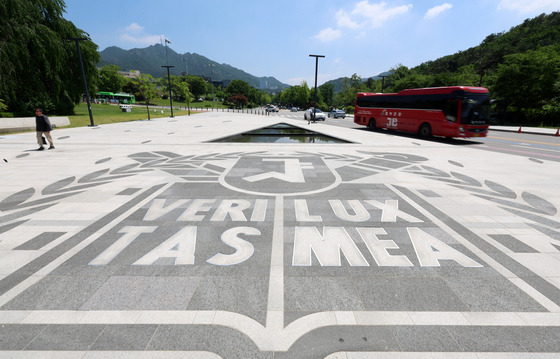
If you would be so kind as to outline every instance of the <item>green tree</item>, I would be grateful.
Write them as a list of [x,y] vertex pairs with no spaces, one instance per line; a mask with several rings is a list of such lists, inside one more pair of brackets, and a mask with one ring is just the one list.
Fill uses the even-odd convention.
[[350,78],[343,78],[343,89],[339,92],[335,98],[335,103],[337,107],[342,107],[351,106],[356,102],[357,93],[363,91],[367,91],[367,89],[361,78],[357,74],[353,74]]
[[143,97],[140,93],[139,84],[137,80],[136,82],[136,78],[132,78],[134,79],[125,79],[126,81],[122,88],[122,91],[126,93],[135,94],[137,102],[138,101],[143,101]]
[[[294,100],[294,95],[293,86],[291,87],[286,89],[281,92],[278,97],[278,102],[282,103],[283,104],[291,106],[295,106],[296,104]],[[266,103],[270,103],[272,100],[265,102],[266,105]]]
[[225,90],[228,94],[233,95],[242,95],[248,98],[250,92],[250,88],[249,84],[245,81],[241,80],[232,80]]
[[480,69],[474,64],[469,64],[461,67],[457,71],[455,77],[456,78],[455,85],[470,86],[482,86],[484,79],[483,75],[487,73],[484,69],[481,75]]
[[188,83],[186,81],[182,81],[178,83],[179,95],[187,101],[188,109],[188,113],[190,116],[190,102],[194,99],[192,93],[190,92]]
[[138,94],[143,98],[145,103],[148,116],[148,120],[150,120],[150,113],[149,108],[150,102],[154,99],[158,97],[156,89],[156,82],[152,76],[148,74],[142,74],[133,81],[137,84],[137,87],[139,92]]
[[292,106],[296,106],[301,108],[305,108],[309,106],[310,98],[310,91],[305,81],[302,81],[300,85],[296,85],[284,90],[279,96],[277,101],[285,105]]
[[215,90],[215,98],[220,101],[226,97],[226,95],[221,86],[218,86]]
[[97,87],[101,91],[117,92],[121,92],[124,84],[126,83],[126,79],[122,74],[118,73],[119,69],[118,65],[106,65],[101,68]]
[[331,82],[331,84],[324,84],[318,87],[318,89],[320,93],[323,100],[328,108],[332,107],[334,103],[334,86]]
[[212,82],[211,81],[207,81],[209,82],[206,82],[206,86],[205,95],[206,99],[211,99],[215,100],[216,97],[215,92],[216,94],[216,88]]
[[560,45],[544,47],[536,51],[528,51],[524,53],[514,54],[506,56],[503,63],[498,66],[495,83],[492,89],[497,97],[510,100],[511,105],[516,109],[516,120],[520,120],[521,110],[539,108],[554,98],[557,94],[555,85],[560,79]]
[[261,97],[259,105],[265,105],[271,103],[272,99],[269,93],[263,92],[261,95]]
[[206,83],[202,77],[200,76],[191,75],[187,75],[186,77],[189,87],[190,91],[196,100],[202,96],[206,93]]
[[385,79],[384,87],[383,92],[387,93],[388,92],[397,92],[404,89],[397,85],[404,80],[407,76],[411,75],[411,71],[405,66],[401,64],[397,64],[394,68],[391,69],[389,75]]
[[248,99],[250,106],[257,105],[260,103],[262,93],[264,92],[262,91],[252,87],[250,87],[249,90],[249,94]]
[[[373,92],[377,92],[376,89],[377,87],[380,82],[379,80],[375,80],[374,78],[370,77],[365,82],[365,86],[369,91]],[[379,85],[380,87],[381,85],[381,84]]]
[[311,93],[306,81],[302,81],[300,85],[294,86],[294,99],[295,105],[296,103],[298,107],[304,108],[308,107],[310,100]]
[[[63,114],[72,114],[74,106],[79,102],[84,91],[75,42],[63,42],[64,38],[88,38],[87,34],[63,18],[65,3],[61,0],[1,0],[0,5],[0,92],[10,111],[17,112],[28,112],[39,106],[47,112]],[[90,41],[81,41],[80,44],[87,81],[90,86],[91,93],[95,93],[95,85],[98,75],[95,64],[100,60],[96,44]]]
[[427,75],[423,75],[416,72],[410,72],[409,74],[402,77],[398,79],[392,81],[391,91],[396,92],[406,89],[416,88],[420,88],[432,86],[434,81],[433,76]]

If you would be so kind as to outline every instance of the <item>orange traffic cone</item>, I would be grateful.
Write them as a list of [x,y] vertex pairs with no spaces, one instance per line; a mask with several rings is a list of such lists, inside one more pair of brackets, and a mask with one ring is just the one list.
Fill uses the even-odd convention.
[[523,132],[521,130],[521,126],[520,126],[517,132],[519,133]]

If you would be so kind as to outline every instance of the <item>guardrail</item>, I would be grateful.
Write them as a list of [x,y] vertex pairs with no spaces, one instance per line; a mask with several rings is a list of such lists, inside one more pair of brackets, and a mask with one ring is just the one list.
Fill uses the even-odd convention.
[[[270,111],[267,111],[263,108],[249,108],[241,109],[219,108],[197,107],[190,106],[190,111],[203,112],[223,112],[242,113],[259,115],[268,116]],[[174,109],[187,110],[187,107],[175,107],[174,105]]]

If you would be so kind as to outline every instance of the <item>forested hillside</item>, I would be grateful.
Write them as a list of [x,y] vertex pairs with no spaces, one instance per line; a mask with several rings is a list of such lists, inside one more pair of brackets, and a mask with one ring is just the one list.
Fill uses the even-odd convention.
[[355,75],[345,81],[341,92],[334,97],[334,105],[351,107],[358,91],[385,92],[397,92],[403,89],[412,88],[459,85],[480,86],[489,88],[494,99],[501,100],[495,102],[494,111],[508,115],[499,117],[500,121],[512,124],[560,126],[560,12],[555,12],[548,15],[543,14],[535,18],[526,20],[521,24],[505,32],[490,35],[478,46],[410,68],[398,64],[384,81],[371,79],[363,81]]
[[523,53],[528,51],[535,50],[560,43],[560,12],[555,12],[549,15],[541,15],[535,18],[525,20],[522,24],[515,27],[509,31],[487,36],[480,45],[461,52],[432,61],[427,62],[415,68],[421,73],[433,75],[450,72],[458,72],[461,67],[474,64],[477,71],[481,74],[491,71],[497,70],[498,64],[504,63],[504,57],[511,54]]

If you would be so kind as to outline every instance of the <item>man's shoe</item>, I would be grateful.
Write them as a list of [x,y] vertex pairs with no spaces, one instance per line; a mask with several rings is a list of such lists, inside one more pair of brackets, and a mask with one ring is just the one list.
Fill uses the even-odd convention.
[[55,149],[55,148],[52,144],[48,149],[50,150],[51,149]]
[[44,147],[42,146],[38,148],[38,151],[40,151],[44,150]]

